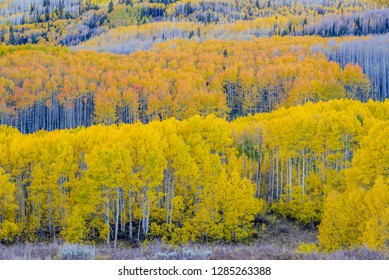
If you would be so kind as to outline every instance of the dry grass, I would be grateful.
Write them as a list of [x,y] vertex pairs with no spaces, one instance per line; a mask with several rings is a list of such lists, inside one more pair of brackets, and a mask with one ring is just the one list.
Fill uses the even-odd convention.
[[299,226],[291,222],[278,219],[274,216],[265,217],[259,225],[260,229],[264,223],[267,230],[259,230],[259,238],[247,244],[193,244],[178,246],[174,246],[160,242],[152,242],[130,246],[127,242],[122,241],[116,249],[101,245],[96,246],[84,245],[75,245],[56,243],[17,244],[10,246],[0,245],[0,259],[14,260],[18,259],[27,260],[56,260],[79,259],[102,260],[125,260],[129,259],[162,260],[273,260],[293,260],[297,259],[318,260],[389,260],[389,252],[379,252],[363,248],[351,250],[343,250],[328,254],[322,253],[301,254],[296,251],[301,242],[310,243],[317,243],[317,231]]
[[237,260],[296,260],[300,259],[315,260],[389,260],[389,254],[375,251],[363,248],[345,251],[339,251],[329,254],[320,253],[304,254],[300,254],[292,250],[286,246],[278,246],[274,244],[270,244],[252,243],[245,245],[240,244],[236,245],[196,244],[183,246],[178,248],[163,244],[159,242],[155,242],[139,248],[108,248],[102,245],[94,247],[85,245],[53,244],[21,244],[10,246],[0,245],[0,260],[59,260],[78,259],[87,260],[120,260],[135,259],[158,260]]

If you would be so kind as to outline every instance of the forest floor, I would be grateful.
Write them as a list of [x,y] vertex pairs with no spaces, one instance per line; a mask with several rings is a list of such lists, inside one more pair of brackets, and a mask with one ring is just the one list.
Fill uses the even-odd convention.
[[261,227],[260,236],[246,244],[194,244],[178,246],[167,245],[162,242],[147,242],[138,246],[130,245],[126,242],[120,242],[117,248],[109,248],[104,244],[94,246],[88,245],[53,243],[16,244],[7,246],[0,244],[0,260],[67,260],[71,259],[86,260],[122,260],[126,259],[139,260],[259,260],[374,260],[389,260],[389,252],[384,253],[362,248],[351,250],[344,250],[331,253],[316,253],[304,254],[298,252],[298,248],[301,243],[317,243],[317,229],[303,227],[290,221],[280,219],[273,216],[267,216],[264,221],[266,228]]

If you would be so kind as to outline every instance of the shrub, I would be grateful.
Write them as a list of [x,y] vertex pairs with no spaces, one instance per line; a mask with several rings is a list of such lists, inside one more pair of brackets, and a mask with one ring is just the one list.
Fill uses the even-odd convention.
[[318,249],[316,244],[312,243],[303,243],[305,242],[301,243],[298,249],[298,252],[302,254],[310,254],[314,252],[318,252]]
[[65,244],[60,247],[59,252],[59,259],[62,260],[89,260],[94,259],[96,255],[96,251],[95,247],[85,245],[73,244]]

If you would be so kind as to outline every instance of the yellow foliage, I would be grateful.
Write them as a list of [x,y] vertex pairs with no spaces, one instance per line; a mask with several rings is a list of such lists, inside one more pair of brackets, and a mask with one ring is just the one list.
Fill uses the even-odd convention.
[[366,208],[365,217],[365,221],[363,226],[362,235],[362,241],[367,247],[378,250],[387,250],[389,243],[389,180],[385,181],[382,177],[378,177],[376,181],[374,187],[366,193],[365,198]]
[[314,243],[301,243],[298,249],[298,253],[303,254],[308,254],[316,252],[318,252],[318,249],[316,244]]
[[196,116],[183,121],[171,119],[143,124],[108,126],[101,125],[65,131],[43,132],[25,135],[4,127],[0,127],[0,217],[3,240],[19,239],[32,241],[42,239],[44,230],[52,237],[61,237],[70,242],[111,241],[111,236],[123,235],[142,240],[157,238],[176,244],[189,242],[223,240],[227,242],[237,242],[249,239],[254,235],[253,225],[255,216],[271,210],[305,224],[319,224],[319,248],[328,251],[365,245],[380,250],[387,246],[388,210],[388,163],[386,158],[388,133],[388,103],[369,102],[365,104],[351,100],[339,100],[277,110],[271,113],[250,116],[230,122],[212,115],[205,117]]
[[347,185],[345,192],[340,194],[336,193],[330,194],[325,201],[324,208],[323,218],[319,228],[319,243],[322,248],[327,251],[335,250],[341,248],[347,248],[359,246],[366,246],[373,249],[380,250],[387,250],[389,238],[388,230],[389,226],[388,216],[389,210],[389,187],[388,183],[389,177],[387,172],[389,165],[387,158],[387,151],[389,132],[387,123],[379,123],[371,129],[368,136],[362,140],[360,151],[358,150],[352,162],[352,167],[346,171]]
[[3,242],[8,243],[12,243],[15,241],[15,237],[17,237],[20,232],[20,230],[17,224],[13,222],[6,220],[0,227],[0,241]]
[[82,243],[85,241],[86,235],[86,225],[85,221],[82,216],[82,215],[77,209],[73,209],[73,211],[72,215],[68,217],[65,223],[66,223],[66,228],[63,230],[62,235],[66,242],[71,243]]

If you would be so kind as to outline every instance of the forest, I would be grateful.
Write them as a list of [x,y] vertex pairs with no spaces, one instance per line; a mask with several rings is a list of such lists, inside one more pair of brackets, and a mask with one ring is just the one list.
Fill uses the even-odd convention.
[[[74,128],[80,125],[131,123],[138,121],[146,123],[152,120],[164,120],[171,117],[181,120],[194,115],[205,116],[212,113],[220,117],[226,117],[231,120],[239,116],[261,112],[268,112],[280,106],[289,106],[337,98],[346,98],[365,100],[375,97],[375,92],[371,91],[370,82],[359,66],[351,63],[342,69],[339,64],[328,62],[325,56],[311,50],[312,46],[328,43],[317,37],[313,37],[309,40],[299,37],[289,38],[273,37],[268,39],[243,42],[225,41],[208,41],[202,44],[178,40],[156,46],[152,51],[135,53],[128,56],[82,52],[73,53],[63,48],[44,48],[32,46],[22,47],[3,47],[0,54],[2,58],[1,63],[1,123],[16,126],[22,132],[34,132],[42,129],[49,130],[65,128]],[[387,76],[384,72],[382,83],[387,83]],[[35,70],[32,74],[30,70],[32,66]]]
[[[40,250],[41,242],[51,248],[46,258],[64,258],[56,250],[75,250],[92,258],[121,258],[124,249],[135,250],[126,258],[189,259],[232,258],[232,251],[241,250],[241,259],[258,258],[296,259],[367,258],[389,259],[389,4],[387,0],[243,0],[31,0],[25,1],[5,0],[0,6],[0,259],[21,258],[15,252],[21,248],[32,248],[29,258]],[[259,251],[249,252],[245,246],[255,247]]]
[[1,202],[2,206],[0,239],[5,242],[63,238],[69,242],[81,243],[101,240],[108,243],[112,240],[115,248],[119,237],[140,240],[156,238],[175,243],[220,241],[237,242],[248,239],[254,235],[255,216],[270,211],[308,225],[319,224],[319,248],[328,251],[364,244],[375,249],[385,248],[388,237],[388,171],[389,102],[361,102],[343,99],[336,101],[313,103],[237,119],[230,122],[212,115],[205,117],[196,116],[182,121],[173,118],[163,121],[153,121],[146,125],[140,123],[61,130],[24,135],[12,127],[1,127]]

